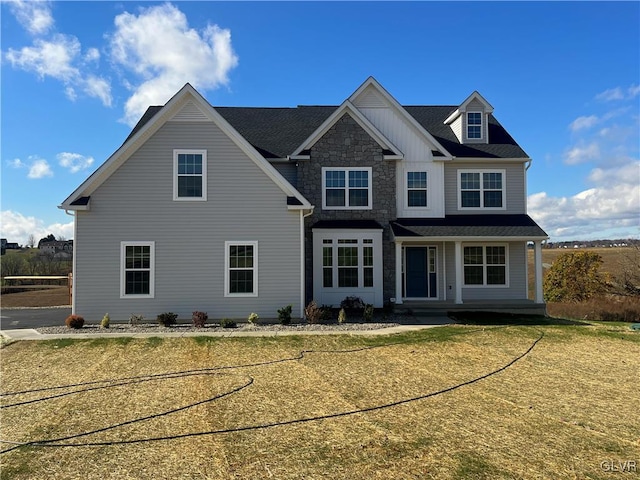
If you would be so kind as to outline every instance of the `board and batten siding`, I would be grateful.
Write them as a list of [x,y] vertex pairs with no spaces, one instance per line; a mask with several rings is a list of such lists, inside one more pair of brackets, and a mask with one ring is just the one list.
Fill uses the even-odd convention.
[[297,188],[297,168],[295,163],[274,162],[270,164],[293,186]]
[[[153,321],[161,312],[175,312],[182,319],[190,319],[194,310],[207,311],[210,319],[231,318],[245,319],[253,311],[263,318],[275,318],[279,308],[292,303],[294,312],[300,311],[301,265],[300,212],[287,210],[286,194],[213,123],[167,122],[91,195],[91,211],[77,211],[75,292],[76,312],[89,321],[98,321],[107,311],[113,320],[126,320],[133,312]],[[121,241],[155,241],[155,298],[120,298]],[[225,297],[225,241],[258,241],[258,297]],[[208,179],[207,201],[173,201],[173,149],[207,149]]]
[[[486,162],[486,163],[453,161],[453,162],[445,164],[444,172],[445,188],[445,211],[446,215],[471,213],[480,215],[484,213],[489,214],[501,213],[508,214],[522,214],[526,213],[525,177],[525,171],[522,162],[514,163]],[[458,171],[467,169],[472,170],[505,170],[506,178],[505,184],[506,192],[506,210],[478,209],[471,210],[458,208]]]
[[[528,298],[527,283],[527,251],[526,242],[508,242],[508,267],[509,287],[495,287],[487,286],[475,287],[462,285],[462,301],[487,300],[519,300]],[[447,242],[445,246],[445,253],[447,300],[455,300],[456,293],[455,284],[456,279],[455,260],[455,243]],[[505,242],[463,242],[463,246],[474,245],[503,245]]]

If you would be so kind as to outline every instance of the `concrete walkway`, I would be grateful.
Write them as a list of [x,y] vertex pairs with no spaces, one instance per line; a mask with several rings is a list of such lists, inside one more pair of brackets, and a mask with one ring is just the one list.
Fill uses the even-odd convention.
[[222,337],[271,337],[301,335],[349,335],[366,336],[387,335],[415,331],[454,323],[451,319],[443,317],[437,319],[433,318],[427,323],[411,325],[403,325],[373,330],[285,330],[280,331],[266,330],[245,330],[237,331],[233,329],[227,329],[213,332],[207,331],[161,332],[142,332],[120,333],[111,332],[89,333],[49,334],[43,334],[33,329],[0,330],[0,335],[9,341],[28,340],[50,340],[66,338],[79,339],[108,338],[120,338],[125,337],[140,338],[159,337],[176,338],[201,336]]

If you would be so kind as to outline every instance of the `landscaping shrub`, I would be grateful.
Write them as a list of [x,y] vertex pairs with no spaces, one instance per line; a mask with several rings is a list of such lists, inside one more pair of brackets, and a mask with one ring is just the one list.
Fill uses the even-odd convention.
[[341,301],[340,308],[345,310],[347,316],[351,318],[361,318],[365,307],[364,301],[360,297],[354,296],[347,296]]
[[253,312],[248,316],[248,318],[247,319],[250,324],[254,325],[258,325],[259,317],[259,315]]
[[363,320],[366,322],[371,322],[373,317],[374,312],[374,308],[372,304],[366,304],[363,310]]
[[324,323],[330,323],[333,319],[333,309],[331,306],[327,305],[322,305],[320,308],[321,312],[320,317],[321,322]]
[[225,328],[235,328],[237,327],[237,323],[233,320],[226,318],[224,318],[220,320],[220,327]]
[[101,321],[101,328],[109,328],[110,324],[110,317],[108,313],[106,313]]
[[174,313],[170,312],[164,312],[166,313],[162,313],[157,316],[157,322],[165,327],[170,327],[176,324],[178,315]]
[[594,252],[586,251],[582,252],[570,252],[561,254],[554,262],[545,275],[543,285],[545,302],[579,302],[587,300],[596,295],[603,293],[606,285],[605,280],[599,273],[599,269],[603,262],[602,257]]
[[192,314],[192,322],[194,327],[198,328],[202,328],[206,325],[205,324],[208,319],[208,314],[205,312],[197,311],[193,311]]
[[66,318],[65,323],[68,328],[81,329],[83,326],[85,321],[83,317],[78,315],[71,315]]
[[289,325],[291,322],[292,306],[291,304],[277,310],[279,323],[283,325]]
[[322,316],[322,310],[318,307],[316,301],[312,300],[305,309],[305,318],[309,324],[315,324],[320,323]]
[[142,323],[144,319],[143,315],[130,314],[129,323],[132,326],[136,326],[141,323]]
[[346,313],[344,308],[342,308],[339,310],[338,317],[338,323],[341,324],[345,323],[347,319]]

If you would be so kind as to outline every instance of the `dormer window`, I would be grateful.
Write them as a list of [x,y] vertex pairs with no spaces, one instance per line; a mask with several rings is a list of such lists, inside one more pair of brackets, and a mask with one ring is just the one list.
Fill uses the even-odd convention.
[[482,112],[467,112],[467,139],[482,139]]

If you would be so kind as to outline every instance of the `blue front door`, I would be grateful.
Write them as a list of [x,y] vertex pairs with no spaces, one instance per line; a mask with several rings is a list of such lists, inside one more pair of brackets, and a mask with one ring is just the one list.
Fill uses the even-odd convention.
[[405,296],[409,298],[437,298],[436,248],[437,247],[405,247]]

